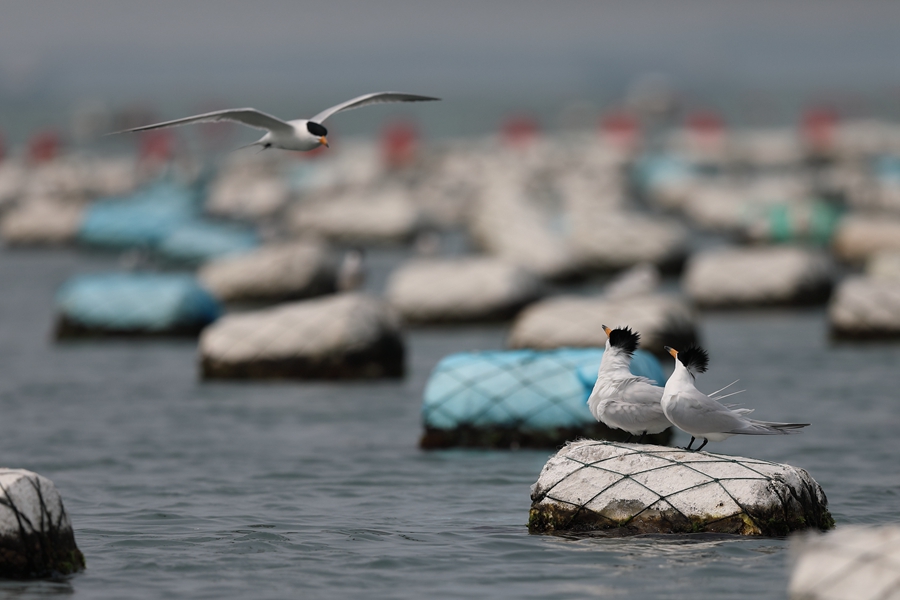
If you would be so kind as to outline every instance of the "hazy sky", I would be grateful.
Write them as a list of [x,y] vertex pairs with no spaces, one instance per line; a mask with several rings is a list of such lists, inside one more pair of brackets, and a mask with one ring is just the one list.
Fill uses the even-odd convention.
[[372,90],[396,89],[451,98],[506,95],[527,104],[535,98],[579,98],[622,93],[629,80],[643,72],[663,72],[685,86],[769,88],[784,86],[814,90],[900,87],[900,1],[746,0],[579,1],[477,0],[254,1],[218,0],[0,0],[0,96],[11,98],[50,93],[69,100],[98,99],[116,102],[148,98],[157,102],[174,103],[214,98],[246,104],[271,105],[286,94],[307,99],[315,106]]

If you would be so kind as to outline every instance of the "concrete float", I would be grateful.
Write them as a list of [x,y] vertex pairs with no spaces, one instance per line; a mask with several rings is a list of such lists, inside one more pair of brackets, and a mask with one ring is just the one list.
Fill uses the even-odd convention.
[[335,295],[289,303],[263,310],[225,316],[202,332],[199,345],[201,375],[205,379],[333,379],[402,377],[404,373],[404,345],[398,317],[386,303],[374,297],[353,293]]
[[859,263],[880,252],[889,251],[900,251],[900,218],[894,215],[873,213],[875,214],[851,214],[844,217],[837,225],[832,243],[832,250],[838,258],[848,263]]
[[196,336],[203,328],[218,317],[221,311],[219,304],[191,275],[148,273],[110,273],[78,276],[66,283],[56,295],[57,321],[55,334],[57,339],[92,337]]
[[410,198],[407,190],[400,187],[394,188],[390,187],[374,191],[350,190],[341,195],[324,197],[320,200],[300,202],[288,211],[287,222],[289,229],[297,235],[317,236],[345,243],[370,243],[393,244],[406,242],[414,237],[420,227],[420,211]]
[[716,249],[698,253],[689,259],[682,283],[684,290],[693,302],[703,308],[750,308],[821,305],[827,301],[832,288],[832,277],[829,262],[824,255],[797,247],[762,247],[758,248],[732,248]]
[[410,261],[396,270],[388,281],[386,295],[391,304],[406,321],[414,323],[437,323],[505,320],[511,318],[525,306],[540,297],[542,290],[540,281],[529,271],[501,259],[472,257],[455,259],[421,259]]
[[522,173],[488,179],[483,183],[478,199],[473,205],[468,221],[468,231],[475,245],[486,253],[528,269],[545,279],[558,280],[570,278],[578,274],[581,267],[562,235],[551,227],[551,218],[532,198]]
[[[445,357],[433,370],[426,385],[422,407],[424,430],[419,446],[425,449],[468,447],[504,449],[522,448],[555,448],[567,440],[587,436],[623,440],[629,435],[624,431],[611,429],[596,421],[586,403],[595,382],[603,352],[601,348],[583,349],[568,348],[550,351],[495,351],[458,353]],[[643,350],[637,350],[631,365],[631,371],[664,385],[665,379],[657,359]],[[667,443],[671,437],[671,430],[648,437],[657,443]]]
[[793,531],[812,528],[824,530],[834,527],[824,492],[805,470],[788,465],[753,459],[649,445],[587,440],[580,440],[566,445],[546,463],[531,493],[532,502],[528,526],[531,533],[591,533],[614,536],[654,533],[660,534],[712,533],[754,536],[783,536]]
[[301,241],[263,247],[240,255],[223,257],[204,264],[198,272],[198,277],[203,286],[222,302],[274,302],[307,298],[336,292],[337,262],[323,243]]
[[22,579],[43,578],[70,574],[85,569],[84,557],[76,544],[73,529],[59,493],[50,480],[33,472],[21,469],[0,468],[0,578]]
[[204,205],[204,211],[213,216],[229,219],[256,222],[275,217],[287,204],[290,199],[290,190],[286,181],[282,178],[266,174],[244,173],[239,171],[233,174],[228,174],[216,181],[212,186],[208,197]]
[[828,318],[831,338],[838,340],[900,340],[900,280],[885,279],[862,276],[853,276],[842,281],[838,286],[828,308]]
[[514,322],[507,341],[508,348],[550,349],[564,347],[604,347],[608,337],[601,326],[629,325],[641,334],[641,347],[662,357],[665,345],[686,347],[697,341],[696,324],[692,310],[686,302],[678,297],[660,294],[617,297],[603,297],[557,296],[534,303],[521,312]]
[[661,270],[673,272],[681,269],[687,253],[687,231],[678,222],[622,211],[593,212],[583,211],[572,215],[571,247],[576,260],[586,269],[592,271],[612,271],[644,263],[656,264]]
[[47,198],[31,198],[23,201],[5,213],[0,224],[0,235],[7,246],[53,246],[73,244],[77,237],[86,209],[79,204],[74,204]]
[[808,533],[792,536],[790,542],[793,567],[788,590],[791,600],[897,600],[900,596],[900,525],[891,524],[878,526],[847,526],[824,534]]

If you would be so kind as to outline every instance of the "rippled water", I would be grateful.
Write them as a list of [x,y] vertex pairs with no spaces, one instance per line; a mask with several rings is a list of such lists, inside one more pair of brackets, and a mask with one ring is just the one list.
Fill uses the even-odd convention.
[[[550,452],[418,451],[419,407],[426,376],[440,358],[453,351],[501,347],[507,330],[501,327],[418,329],[408,334],[409,375],[402,383],[204,384],[198,382],[194,342],[52,344],[52,292],[71,273],[112,266],[106,259],[56,252],[0,252],[0,401],[2,465],[31,469],[52,479],[62,494],[89,568],[62,582],[0,582],[0,597],[71,595],[88,598],[423,598],[550,598],[593,597],[672,598],[784,598],[788,576],[786,540],[686,537],[641,537],[626,539],[575,539],[527,534],[529,490]],[[709,446],[710,450],[786,462],[807,469],[826,491],[837,524],[900,521],[900,472],[896,436],[900,426],[900,345],[832,346],[827,343],[823,311],[717,314],[703,317],[701,334],[712,356],[710,372],[698,378],[700,388],[709,392],[741,377],[742,401],[762,419],[812,421],[801,436],[734,439]]]

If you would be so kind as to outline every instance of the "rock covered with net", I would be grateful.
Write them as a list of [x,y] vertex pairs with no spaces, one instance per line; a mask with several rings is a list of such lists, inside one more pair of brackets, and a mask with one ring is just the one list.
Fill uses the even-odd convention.
[[392,309],[379,299],[361,293],[331,295],[317,299],[289,303],[263,310],[228,315],[203,331],[199,345],[202,376],[206,378],[245,379],[326,379],[400,377],[404,372],[404,347],[398,319]]
[[61,245],[74,243],[83,219],[85,210],[83,206],[50,199],[33,199],[21,203],[6,213],[0,225],[0,235],[7,246],[32,246]]
[[514,322],[507,344],[511,348],[547,349],[565,347],[604,347],[607,337],[602,326],[628,325],[641,334],[641,347],[653,353],[662,354],[664,345],[687,346],[696,341],[696,326],[693,312],[684,301],[676,297],[658,294],[651,294],[632,297],[594,297],[560,296],[537,302],[520,313]]
[[861,213],[848,215],[841,220],[837,227],[832,244],[833,251],[837,257],[847,262],[863,262],[868,258],[880,252],[889,251],[900,251],[900,218],[894,215]]
[[794,565],[789,586],[789,595],[792,600],[895,600],[900,598],[900,526],[893,524],[874,527],[849,526],[821,535],[812,533],[791,537],[791,549]]
[[0,578],[38,578],[69,574],[83,569],[85,565],[84,557],[76,545],[72,525],[63,506],[62,498],[52,482],[43,476],[26,470],[2,468],[0,472]]
[[313,242],[295,242],[264,247],[248,253],[220,258],[203,265],[198,274],[201,283],[219,299],[226,302],[266,302],[305,298],[334,292],[336,288],[337,262],[324,244]]
[[837,339],[863,340],[900,339],[900,280],[895,280],[861,276],[854,276],[846,279],[838,286],[828,308],[828,314],[831,336]]
[[699,253],[689,259],[683,281],[683,287],[690,298],[697,304],[705,307],[724,308],[810,305],[823,304],[828,300],[832,285],[830,265],[824,255],[796,247],[772,247],[768,248],[729,248],[712,250]]
[[612,535],[704,532],[764,536],[780,536],[796,530],[811,528],[826,529],[834,527],[824,492],[805,470],[788,465],[753,459],[656,446],[583,440],[568,444],[547,462],[532,490],[529,529],[532,533],[604,531]]
[[311,235],[347,243],[399,243],[411,239],[420,228],[421,220],[420,211],[403,187],[388,187],[377,191],[351,190],[342,195],[298,203],[287,213],[287,224],[291,231],[299,235]]
[[541,293],[540,281],[531,273],[514,264],[494,258],[464,258],[460,259],[420,259],[405,264],[393,273],[388,283],[387,294],[390,302],[407,321],[420,323],[495,320],[510,318],[524,306],[538,298]]

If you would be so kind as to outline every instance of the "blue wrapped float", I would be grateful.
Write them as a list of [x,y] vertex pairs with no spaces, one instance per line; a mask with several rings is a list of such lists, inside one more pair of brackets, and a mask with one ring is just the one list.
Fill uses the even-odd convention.
[[[521,350],[462,353],[447,356],[433,370],[425,389],[422,410],[425,433],[419,444],[425,449],[459,446],[482,447],[554,447],[576,437],[602,437],[606,439],[626,439],[626,433],[609,429],[596,421],[587,406],[587,400],[595,383],[603,349],[564,348],[550,351]],[[631,365],[631,371],[664,385],[665,378],[658,360],[647,351],[637,350]],[[650,441],[664,444],[671,435],[667,430]]]
[[195,264],[226,255],[249,251],[259,246],[260,240],[254,230],[238,225],[197,221],[191,221],[178,226],[162,239],[156,248],[157,253],[163,257],[170,260]]
[[56,334],[58,339],[89,336],[197,335],[202,328],[216,319],[221,313],[220,306],[213,296],[199,285],[192,275],[179,274],[132,273],[85,275],[77,277],[65,284],[58,293],[56,301],[58,313]]
[[154,246],[178,227],[192,219],[198,214],[198,196],[194,190],[170,183],[164,182],[123,199],[109,199],[97,202],[88,208],[77,236],[78,241],[88,245],[115,249]]

